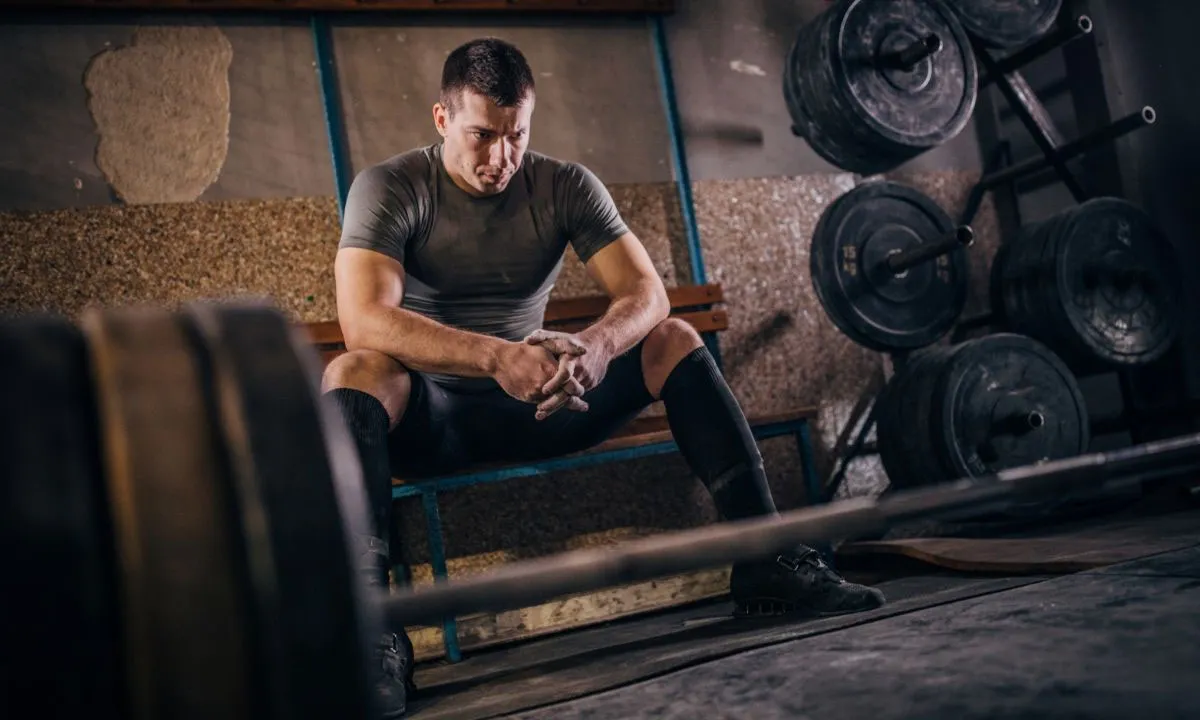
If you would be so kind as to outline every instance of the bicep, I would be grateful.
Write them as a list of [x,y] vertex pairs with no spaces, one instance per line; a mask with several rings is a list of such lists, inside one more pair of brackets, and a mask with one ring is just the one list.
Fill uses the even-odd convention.
[[398,307],[403,299],[404,287],[404,268],[397,260],[376,251],[352,247],[338,249],[335,260],[335,282],[338,317],[344,334],[348,336],[355,334],[362,321],[372,309],[379,307]]
[[637,292],[649,284],[657,289],[662,287],[662,282],[653,263],[641,241],[631,232],[627,232],[595,252],[585,265],[588,274],[610,298]]

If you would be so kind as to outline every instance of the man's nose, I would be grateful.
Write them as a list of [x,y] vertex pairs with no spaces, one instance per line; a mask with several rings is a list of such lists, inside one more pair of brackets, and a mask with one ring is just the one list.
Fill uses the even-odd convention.
[[489,159],[490,163],[503,169],[510,165],[509,159],[512,149],[511,142],[507,139],[502,137],[492,144]]
[[499,137],[490,147],[490,159],[493,164],[498,164],[503,161],[506,154],[507,142],[503,137]]

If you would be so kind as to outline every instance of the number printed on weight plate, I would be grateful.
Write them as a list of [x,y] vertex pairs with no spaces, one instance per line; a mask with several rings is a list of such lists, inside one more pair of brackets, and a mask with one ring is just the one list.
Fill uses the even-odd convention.
[[851,276],[856,276],[857,270],[857,248],[853,245],[842,245],[842,252],[843,257],[842,266],[843,272]]

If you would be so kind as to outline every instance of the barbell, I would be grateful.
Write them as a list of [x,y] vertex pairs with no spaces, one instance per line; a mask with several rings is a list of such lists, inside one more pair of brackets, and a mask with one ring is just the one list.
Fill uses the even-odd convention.
[[[899,366],[876,400],[875,413],[878,452],[889,481],[889,490],[935,485],[965,478],[984,476],[1006,469],[1077,456],[1087,452],[1090,440],[1089,414],[1078,381],[1063,361],[1043,343],[1024,335],[999,332],[953,345],[932,346],[913,353]],[[1049,508],[1060,498],[1046,497],[1039,504]]]
[[39,715],[102,718],[368,718],[374,715],[369,652],[382,627],[438,621],[448,615],[529,606],[557,596],[778,553],[794,547],[879,531],[894,523],[1092,490],[1200,467],[1200,434],[1003,470],[989,476],[781,513],[775,516],[664,534],[607,548],[577,551],[505,565],[487,574],[382,594],[358,572],[359,543],[370,531],[365,492],[353,445],[336,412],[319,396],[319,363],[312,348],[278,311],[266,305],[192,304],[177,310],[89,310],[77,324],[60,317],[28,316],[0,322],[0,447],[6,461],[0,517],[5,578],[4,698],[15,707],[35,707]]
[[839,329],[858,344],[880,352],[912,350],[930,345],[953,327],[967,301],[968,271],[964,250],[972,245],[975,233],[969,226],[957,225],[935,201],[908,185],[888,180],[872,180],[860,184],[836,198],[822,211],[810,243],[810,272],[815,292],[827,315]]
[[[1050,349],[1079,374],[1147,364],[1163,356],[1181,333],[1182,277],[1178,255],[1168,238],[1143,209],[1124,199],[1101,196],[1063,210],[1041,222],[1030,224],[996,252],[991,264],[990,287],[993,325],[1001,330],[1034,338]],[[969,282],[967,256],[975,237],[969,226],[957,225],[933,199],[902,182],[868,179],[838,197],[823,210],[810,240],[810,273],[816,296],[834,325],[857,344],[879,352],[907,353],[934,344],[958,323],[967,298]]]
[[799,30],[784,63],[783,92],[795,135],[802,136],[819,156],[838,168],[866,175],[887,171],[957,136],[966,126],[974,109],[978,90],[978,68],[968,37],[953,12],[939,0],[839,0]]
[[1182,320],[1180,312],[1183,280],[1178,255],[1164,233],[1142,208],[1124,199],[1100,196],[1059,212],[1041,222],[1027,225],[1013,242],[1002,247],[993,260],[991,274],[992,308],[997,325],[1035,338],[1048,345],[1077,372],[1086,373],[1147,364],[1163,357],[1180,335]]
[[1062,0],[838,0],[798,31],[785,60],[782,88],[794,135],[801,136],[820,157],[840,169],[865,175],[884,173],[961,134],[972,116],[981,84],[972,38],[986,48],[1009,49],[1025,46],[1050,31],[1059,13]]

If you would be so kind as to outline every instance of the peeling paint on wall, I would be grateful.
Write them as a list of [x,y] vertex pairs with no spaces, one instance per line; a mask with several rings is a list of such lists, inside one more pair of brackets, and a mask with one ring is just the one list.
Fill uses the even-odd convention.
[[85,71],[84,83],[88,93],[88,104],[99,138],[95,162],[120,199],[131,204],[195,201],[218,177],[228,151],[230,112],[229,70],[233,55],[231,43],[217,26],[193,25],[172,27],[144,26],[137,29],[131,45],[105,51],[96,56]]

